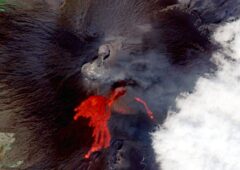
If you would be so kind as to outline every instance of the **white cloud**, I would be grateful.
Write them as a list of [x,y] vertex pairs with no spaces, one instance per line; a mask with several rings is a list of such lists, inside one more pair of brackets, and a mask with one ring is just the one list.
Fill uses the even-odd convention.
[[201,77],[197,82],[194,92],[191,94],[184,94],[177,99],[177,107],[181,110],[177,113],[173,113],[169,111],[169,116],[160,129],[153,133],[153,142],[152,144],[156,154],[156,160],[160,163],[163,170],[240,170],[240,89],[240,20],[219,27],[214,35],[214,39],[224,47],[224,50],[216,52],[211,59],[218,65],[218,70],[214,77]]

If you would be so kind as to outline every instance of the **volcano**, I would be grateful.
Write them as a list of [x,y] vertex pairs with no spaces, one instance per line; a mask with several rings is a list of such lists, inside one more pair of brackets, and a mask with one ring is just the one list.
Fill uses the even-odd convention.
[[240,170],[237,159],[239,155],[239,118],[238,114],[239,74],[239,30],[240,3],[235,0],[147,0],[28,0],[0,0],[0,170],[7,170],[109,170],[200,170],[205,169]]

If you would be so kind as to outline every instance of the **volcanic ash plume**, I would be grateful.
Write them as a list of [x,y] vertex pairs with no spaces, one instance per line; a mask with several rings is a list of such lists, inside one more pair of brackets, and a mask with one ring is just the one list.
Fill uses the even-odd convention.
[[240,164],[239,160],[240,154],[240,70],[240,20],[239,20],[218,28],[214,35],[214,39],[222,45],[223,49],[213,55],[212,60],[219,68],[214,77],[205,76],[200,78],[197,82],[194,92],[190,94],[182,94],[176,101],[179,112],[175,113],[169,110],[169,115],[164,124],[157,131],[152,134],[153,143],[152,144],[156,154],[156,158],[163,170],[240,170]]

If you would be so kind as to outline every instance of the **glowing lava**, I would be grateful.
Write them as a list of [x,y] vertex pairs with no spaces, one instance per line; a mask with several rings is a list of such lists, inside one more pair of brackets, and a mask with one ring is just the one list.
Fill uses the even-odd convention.
[[90,118],[89,126],[93,128],[93,132],[92,136],[94,139],[94,141],[91,148],[84,157],[89,158],[92,153],[101,150],[102,148],[106,148],[110,146],[111,135],[110,134],[107,123],[110,118],[111,114],[111,109],[115,101],[126,93],[126,89],[124,87],[120,87],[115,89],[114,89],[109,96],[110,97],[98,96],[91,96],[84,101],[77,107],[75,109],[76,114],[75,114],[74,118],[75,122],[79,117]]
[[[122,96],[126,93],[126,89],[123,87],[118,87],[113,90],[108,97],[96,95],[97,96],[91,96],[85,100],[78,106],[74,110],[76,113],[73,120],[77,121],[79,117],[90,118],[90,121],[88,125],[93,128],[93,132],[92,136],[94,139],[94,141],[89,151],[84,156],[86,159],[89,158],[92,153],[100,150],[103,148],[108,148],[110,145],[111,135],[108,128],[108,121],[110,118],[111,114],[111,110],[114,104],[118,98]],[[154,120],[153,113],[149,108],[146,103],[146,102],[141,99],[137,97],[136,96],[135,100],[140,103],[143,104],[150,119]]]
[[140,103],[144,106],[147,113],[150,119],[155,120],[153,114],[153,113],[150,109],[146,103],[146,102],[141,99],[137,97],[135,97],[135,100]]

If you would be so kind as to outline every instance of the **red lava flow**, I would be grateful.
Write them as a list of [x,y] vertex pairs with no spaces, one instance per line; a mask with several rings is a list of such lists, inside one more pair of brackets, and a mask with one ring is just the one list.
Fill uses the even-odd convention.
[[[124,87],[121,87],[114,89],[109,96],[109,97],[100,96],[96,95],[97,96],[91,96],[85,100],[78,106],[74,110],[76,113],[73,120],[77,121],[79,117],[90,118],[90,121],[88,125],[93,128],[93,132],[92,136],[94,140],[94,141],[90,149],[84,156],[87,160],[89,158],[92,153],[100,150],[104,148],[108,148],[110,146],[111,136],[110,132],[108,128],[108,120],[110,119],[112,106],[117,99],[122,96],[126,93],[126,89]],[[148,115],[152,120],[154,119],[152,111],[149,108],[146,103],[141,99],[136,97],[135,100],[140,103],[143,104],[146,110]]]
[[144,106],[147,113],[150,119],[154,120],[153,112],[152,112],[148,106],[145,101],[144,101],[138,97],[135,97],[135,100]]
[[108,98],[103,96],[91,96],[84,101],[77,107],[75,109],[76,114],[75,114],[74,118],[75,122],[79,117],[90,118],[89,126],[93,128],[93,132],[92,136],[94,139],[94,141],[90,150],[84,156],[86,159],[89,158],[92,153],[101,150],[102,148],[106,148],[110,146],[111,135],[110,134],[107,123],[111,115],[111,109],[114,103],[117,99],[125,94],[126,90],[125,88],[121,87],[114,90],[113,90]]

